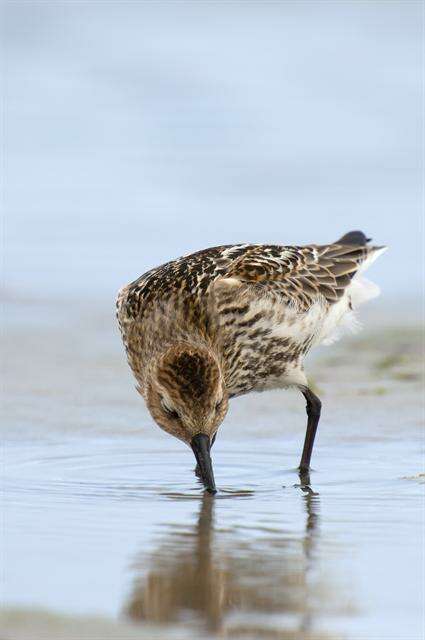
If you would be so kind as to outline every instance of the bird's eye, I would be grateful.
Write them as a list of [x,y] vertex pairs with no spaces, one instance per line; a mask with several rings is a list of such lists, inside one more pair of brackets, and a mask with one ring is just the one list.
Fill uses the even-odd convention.
[[219,411],[223,403],[223,398],[218,402],[216,403],[215,407],[215,411]]
[[169,418],[173,419],[177,419],[180,417],[178,412],[175,410],[173,410],[165,406],[164,407],[165,412]]
[[173,409],[171,409],[168,405],[167,406],[163,400],[161,403],[163,409],[167,415],[169,417],[172,419],[177,419],[180,417],[177,411]]

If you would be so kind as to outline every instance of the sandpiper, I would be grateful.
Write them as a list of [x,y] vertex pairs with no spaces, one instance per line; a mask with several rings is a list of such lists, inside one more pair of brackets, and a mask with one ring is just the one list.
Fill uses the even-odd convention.
[[198,471],[207,490],[214,494],[216,490],[210,451],[228,408],[229,399],[253,391],[296,386],[306,399],[307,428],[299,469],[301,473],[308,471],[322,403],[309,387],[303,365],[304,358],[311,348],[321,343],[329,343],[338,338],[342,328],[356,324],[355,309],[363,302],[379,294],[378,287],[362,277],[362,273],[387,247],[369,245],[370,240],[360,231],[351,231],[334,243],[324,245],[290,246],[242,244],[209,248],[177,259],[151,270],[120,290],[117,302],[117,316],[129,363],[137,382],[136,388],[143,397],[153,418],[160,427],[189,445],[195,454]]

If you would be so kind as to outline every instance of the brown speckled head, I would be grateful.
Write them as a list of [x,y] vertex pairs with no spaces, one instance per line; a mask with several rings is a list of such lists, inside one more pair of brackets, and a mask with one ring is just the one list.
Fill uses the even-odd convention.
[[226,415],[228,406],[228,396],[218,362],[214,356],[206,350],[184,344],[177,344],[170,348],[159,358],[147,384],[146,403],[153,418],[162,429],[189,444],[195,435],[202,433],[212,438]]

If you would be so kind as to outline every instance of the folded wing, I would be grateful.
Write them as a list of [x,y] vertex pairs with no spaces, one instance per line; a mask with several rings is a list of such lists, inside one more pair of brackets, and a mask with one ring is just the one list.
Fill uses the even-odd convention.
[[297,305],[300,310],[306,310],[319,299],[325,300],[330,306],[341,299],[356,273],[364,266],[371,261],[382,247],[370,247],[363,245],[334,243],[329,245],[314,245],[299,247],[253,246],[242,256],[236,259],[229,267],[223,280],[230,279],[234,284],[239,283],[258,287],[258,293],[265,289],[278,291],[291,302]]

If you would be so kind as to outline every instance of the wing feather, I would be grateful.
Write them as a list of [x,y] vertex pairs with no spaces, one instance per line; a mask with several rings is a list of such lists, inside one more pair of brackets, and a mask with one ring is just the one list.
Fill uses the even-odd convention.
[[224,277],[238,280],[241,284],[256,285],[277,291],[304,309],[309,308],[318,299],[324,299],[330,304],[337,302],[343,295],[360,266],[376,248],[367,246],[331,244],[333,245],[313,245],[301,247],[252,246],[243,255],[238,257],[230,264]]

